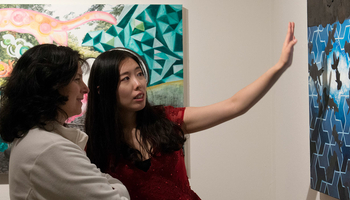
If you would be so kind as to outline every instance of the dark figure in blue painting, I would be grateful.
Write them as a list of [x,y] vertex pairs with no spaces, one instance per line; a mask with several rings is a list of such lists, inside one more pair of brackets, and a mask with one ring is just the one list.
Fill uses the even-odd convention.
[[68,47],[58,46],[51,44],[42,44],[34,47],[26,51],[17,62],[9,79],[1,89],[0,132],[4,141],[12,143],[9,167],[9,176],[10,198],[14,200],[29,200],[40,199],[55,200],[70,199],[74,200],[101,199],[128,200],[129,195],[125,187],[120,181],[100,172],[98,168],[90,162],[85,154],[84,149],[88,138],[86,134],[79,130],[65,127],[65,120],[70,117],[81,113],[81,109],[83,97],[89,90],[82,80],[82,66],[84,62],[79,53]]
[[[344,49],[345,53],[347,53],[350,57],[350,43],[347,41],[345,41]],[[348,77],[350,80],[350,67],[349,69]]]
[[336,78],[335,82],[337,83],[337,90],[340,90],[342,86],[342,81],[340,79],[340,73],[338,69],[336,69]]
[[341,151],[342,142],[343,141],[339,140],[339,135],[336,129],[336,125],[333,125],[332,131],[332,135],[335,141],[339,148],[340,153]]
[[317,64],[316,64],[313,59],[311,62],[312,64],[310,65],[309,63],[309,71],[310,77],[314,80],[312,81],[317,82],[317,80],[320,84],[320,77],[322,74],[324,70],[323,68],[319,69],[318,68]]
[[333,112],[338,112],[339,110],[339,109],[336,103],[335,103],[333,98],[329,97],[328,105],[330,108],[331,109],[335,111]]
[[344,48],[346,54],[347,52],[350,57],[350,43],[347,41],[345,41],[345,43]]
[[294,36],[294,23],[289,23],[288,30],[279,61],[258,79],[228,99],[212,105],[201,107],[190,107],[176,108],[169,106],[152,106],[148,103],[146,91],[148,66],[141,57],[134,52],[124,48],[117,48],[103,53],[97,57],[92,67],[88,84],[90,90],[86,115],[86,131],[90,138],[87,148],[87,154],[93,162],[102,170],[121,180],[129,190],[130,196],[132,200],[143,199],[200,199],[190,187],[184,162],[183,146],[185,141],[185,135],[207,129],[244,114],[263,97],[292,63],[293,48],[297,41]]
[[333,55],[333,64],[331,65],[333,70],[337,70],[338,69],[339,61],[340,57],[337,58],[334,52]]
[[340,73],[338,69],[339,61],[340,57],[337,58],[334,52],[333,55],[333,64],[331,65],[333,70],[335,70],[336,74],[336,78],[335,82],[337,83],[337,89],[340,90],[342,85],[342,81],[340,79]]
[[325,50],[326,55],[330,55],[328,54],[332,51],[333,47],[332,41],[333,43],[335,42],[335,38],[334,36],[336,29],[337,25],[335,24],[332,31],[329,31],[327,46],[326,45],[324,52]]
[[326,169],[326,173],[327,181],[330,181],[331,182],[333,178],[334,174],[335,169],[336,170],[339,170],[337,155],[335,151],[333,151],[331,156],[328,157],[330,157],[329,160],[329,167]]
[[311,53],[313,48],[313,45],[310,41],[308,44],[309,55]]

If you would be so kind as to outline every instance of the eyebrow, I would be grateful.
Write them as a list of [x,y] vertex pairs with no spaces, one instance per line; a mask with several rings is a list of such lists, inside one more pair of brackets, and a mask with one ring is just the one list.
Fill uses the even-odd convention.
[[[130,73],[129,72],[129,71],[127,71],[125,72],[119,75],[122,76]],[[135,71],[140,69],[142,71],[141,67],[139,66],[138,66],[133,70]]]

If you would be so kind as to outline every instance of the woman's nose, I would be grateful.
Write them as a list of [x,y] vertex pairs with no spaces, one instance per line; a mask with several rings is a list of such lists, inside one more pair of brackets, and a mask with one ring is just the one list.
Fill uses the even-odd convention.
[[138,80],[135,76],[134,80],[134,84],[135,88],[138,88],[139,87],[141,83],[140,84],[140,80]]
[[83,86],[82,91],[84,94],[87,93],[89,93],[89,89],[85,83],[83,81]]

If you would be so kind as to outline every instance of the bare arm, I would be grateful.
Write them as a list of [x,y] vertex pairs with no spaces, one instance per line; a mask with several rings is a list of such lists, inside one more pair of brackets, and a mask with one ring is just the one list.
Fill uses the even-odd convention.
[[290,22],[288,26],[288,31],[283,46],[281,55],[279,61],[272,67],[255,81],[239,91],[230,98],[218,103],[202,107],[187,107],[184,114],[184,122],[182,128],[185,133],[191,133],[203,130],[212,127],[241,115],[248,111],[252,107],[265,95],[276,82],[286,69],[291,65],[293,57],[293,48],[297,41],[294,36],[294,23]]

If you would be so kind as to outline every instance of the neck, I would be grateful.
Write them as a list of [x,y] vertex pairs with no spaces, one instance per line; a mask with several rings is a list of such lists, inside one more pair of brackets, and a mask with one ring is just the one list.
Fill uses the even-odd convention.
[[60,112],[59,111],[57,118],[57,122],[61,124],[62,126],[64,124],[67,119],[65,115]]
[[123,125],[123,129],[125,136],[131,135],[132,131],[136,128],[136,112],[131,112],[133,113],[128,112],[124,112],[123,115],[123,119],[122,123]]
[[123,114],[123,118],[122,116],[123,121],[122,122],[125,130],[126,127],[127,129],[131,128],[135,128],[136,126],[136,112],[131,112],[133,113],[127,112],[122,112]]
[[131,147],[140,151],[142,155],[142,159],[145,160],[150,158],[150,155],[147,150],[149,150],[150,146],[148,142],[144,142],[140,140],[140,130],[136,130],[136,112],[132,113],[124,113],[123,116],[123,130],[124,134],[125,142],[129,144]]

